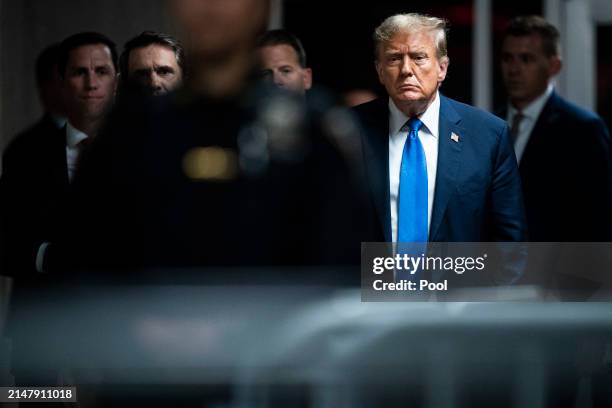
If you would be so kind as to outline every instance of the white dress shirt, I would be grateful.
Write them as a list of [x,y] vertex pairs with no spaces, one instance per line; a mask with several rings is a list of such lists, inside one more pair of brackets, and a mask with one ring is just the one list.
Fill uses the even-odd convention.
[[76,167],[77,162],[80,150],[78,144],[84,140],[88,138],[88,135],[72,126],[68,121],[66,124],[66,154],[68,174],[69,181],[72,181]]
[[[389,97],[389,164],[390,198],[392,241],[397,243],[398,215],[398,199],[400,179],[400,172],[404,146],[408,135],[408,130],[400,131],[409,119],[405,114],[398,109]],[[428,183],[428,228],[430,227],[434,196],[437,166],[438,152],[439,123],[440,101],[439,93],[436,93],[435,99],[419,118],[424,124],[418,132],[418,137],[423,147],[426,160]]]
[[[514,145],[515,154],[518,162],[520,163],[525,149],[529,141],[530,135],[542,110],[553,91],[553,85],[549,84],[545,92],[529,104],[521,111],[524,116],[519,124],[518,133]],[[518,113],[518,110],[509,103],[507,111],[507,123],[511,126],[515,115]]]

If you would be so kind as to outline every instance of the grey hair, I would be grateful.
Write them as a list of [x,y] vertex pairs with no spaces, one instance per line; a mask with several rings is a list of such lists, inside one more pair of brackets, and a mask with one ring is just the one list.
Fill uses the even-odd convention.
[[434,40],[436,47],[438,59],[448,58],[446,33],[447,29],[447,20],[417,13],[408,13],[406,14],[397,14],[387,18],[375,29],[373,37],[375,44],[376,59],[378,59],[378,52],[382,44],[391,40],[398,32],[407,33],[412,33],[424,31],[432,32],[434,35]]

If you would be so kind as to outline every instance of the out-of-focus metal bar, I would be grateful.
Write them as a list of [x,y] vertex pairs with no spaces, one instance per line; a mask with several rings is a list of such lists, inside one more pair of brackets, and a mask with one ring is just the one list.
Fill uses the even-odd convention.
[[492,107],[492,69],[493,65],[491,47],[491,0],[475,0],[473,5],[474,13],[473,44],[473,53],[472,58],[473,62],[472,79],[473,104],[478,107],[490,111]]

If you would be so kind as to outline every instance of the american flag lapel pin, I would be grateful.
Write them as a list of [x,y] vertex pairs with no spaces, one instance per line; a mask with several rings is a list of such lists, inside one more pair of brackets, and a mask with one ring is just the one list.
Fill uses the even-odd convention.
[[458,143],[459,141],[459,137],[456,133],[452,132],[451,135],[451,140]]

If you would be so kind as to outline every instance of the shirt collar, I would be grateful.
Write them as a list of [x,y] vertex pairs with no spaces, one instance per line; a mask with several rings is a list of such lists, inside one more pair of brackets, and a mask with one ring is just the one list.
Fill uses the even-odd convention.
[[72,126],[70,122],[67,122],[66,125],[67,130],[66,131],[66,142],[69,147],[74,148],[82,141],[88,138],[88,135]]
[[[552,93],[554,88],[552,84],[553,83],[549,83],[545,92],[530,103],[521,111],[524,116],[534,120],[538,118],[548,99]],[[518,111],[510,102],[508,105],[508,113],[510,118],[513,118]]]
[[[426,111],[419,115],[419,119],[423,122],[425,128],[436,138],[438,137],[438,127],[439,121],[440,101],[439,92],[436,92],[435,98],[426,110]],[[409,119],[402,111],[398,109],[390,97],[389,100],[390,122],[390,135],[397,135]]]

